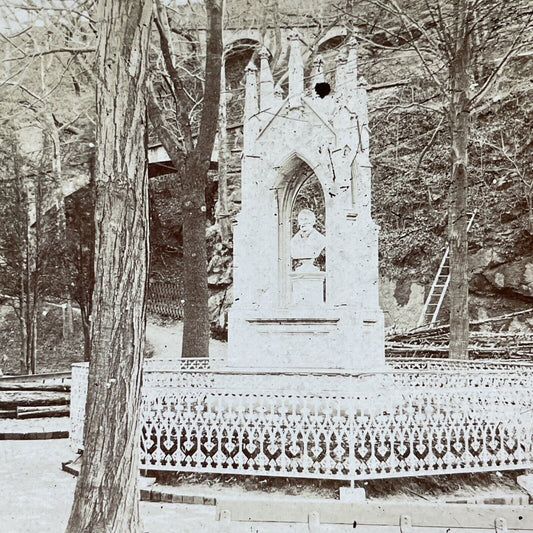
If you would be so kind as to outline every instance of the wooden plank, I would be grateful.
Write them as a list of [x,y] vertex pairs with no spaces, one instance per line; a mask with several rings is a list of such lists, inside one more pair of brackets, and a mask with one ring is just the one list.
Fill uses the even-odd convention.
[[56,417],[69,416],[70,412],[69,406],[65,405],[55,405],[53,406],[27,407],[17,407],[16,414],[17,418],[22,419],[34,418],[51,417]]
[[0,382],[0,391],[41,391],[64,392],[68,392],[71,390],[71,386],[67,384],[39,383],[25,382],[18,383],[11,381],[7,383]]
[[64,393],[45,391],[0,391],[0,409],[13,409],[19,406],[31,406],[54,405],[64,405],[70,403],[70,394]]
[[16,381],[23,382],[21,381],[40,382],[45,383],[50,381],[63,383],[64,382],[71,379],[71,371],[64,371],[60,372],[48,373],[36,374],[16,375],[12,375],[4,376],[0,377],[0,383],[4,383],[10,381]]
[[232,521],[306,523],[310,513],[316,511],[322,524],[349,524],[381,526],[399,525],[401,516],[409,515],[413,527],[469,528],[490,529],[494,530],[496,517],[506,519],[507,528],[530,532],[533,521],[533,508],[529,506],[458,504],[410,503],[378,503],[374,502],[356,503],[348,503],[336,501],[312,500],[301,501],[246,499],[242,498],[236,499],[217,499],[217,518],[223,510],[230,512]]

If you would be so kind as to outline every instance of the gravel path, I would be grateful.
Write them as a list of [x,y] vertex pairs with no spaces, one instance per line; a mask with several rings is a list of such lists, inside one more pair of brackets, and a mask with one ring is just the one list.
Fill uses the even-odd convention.
[[[182,344],[183,322],[179,321],[174,321],[168,324],[162,325],[153,317],[149,317],[146,330],[146,339],[153,349],[153,358],[169,359],[180,358]],[[211,339],[210,346],[210,355],[218,358],[225,357],[227,352],[227,343]]]

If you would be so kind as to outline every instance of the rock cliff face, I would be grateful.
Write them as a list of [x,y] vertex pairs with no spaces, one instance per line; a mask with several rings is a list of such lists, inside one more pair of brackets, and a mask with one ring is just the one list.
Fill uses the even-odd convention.
[[[479,251],[471,256],[470,299],[471,318],[480,320],[491,316],[533,307],[533,254],[510,262],[497,262],[497,252],[489,249]],[[399,280],[382,277],[380,281],[380,304],[385,316],[385,326],[400,331],[415,328],[423,306],[427,287],[415,282],[403,283]],[[211,315],[212,331],[216,336],[224,338],[227,333],[227,313],[232,303],[232,270],[231,251],[227,247],[213,255],[209,270],[209,286],[212,292],[209,302]],[[511,325],[514,330],[526,331],[533,328],[533,318],[527,316],[515,319]],[[448,313],[446,299],[438,319],[446,322]]]
[[226,338],[227,334],[227,313],[233,302],[233,296],[232,285],[233,279],[232,275],[233,267],[232,256],[233,252],[232,243],[221,243],[215,226],[211,231],[211,239],[215,239],[212,255],[208,267],[208,284],[211,294],[209,301],[209,305],[212,333],[218,338]]
[[[481,249],[471,256],[470,280],[471,302],[471,314],[474,318],[481,319],[491,315],[529,308],[533,307],[533,253],[522,256],[518,256],[511,260],[504,259],[499,251],[493,248]],[[514,320],[512,324],[512,329],[519,330],[533,330],[533,317],[521,317]]]
[[[506,262],[496,248],[483,248],[470,255],[470,312],[472,320],[481,320],[492,316],[533,307],[533,254],[507,261]],[[385,315],[386,326],[400,331],[415,328],[429,287],[416,282],[410,282],[382,277],[380,281],[380,302]],[[526,331],[533,328],[533,318],[528,316],[516,318],[509,327],[514,330]],[[447,300],[445,300],[438,320],[446,322],[448,317]]]

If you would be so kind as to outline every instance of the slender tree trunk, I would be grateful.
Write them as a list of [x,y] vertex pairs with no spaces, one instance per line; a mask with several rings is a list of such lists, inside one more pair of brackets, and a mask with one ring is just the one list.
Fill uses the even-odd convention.
[[450,331],[449,354],[451,358],[468,359],[469,325],[468,296],[468,273],[467,196],[468,188],[467,171],[468,157],[467,150],[469,134],[469,70],[470,66],[468,22],[463,0],[458,0],[455,14],[458,25],[455,53],[450,65],[451,98],[450,105],[451,155],[451,179],[449,216],[450,278],[449,292],[450,298]]
[[184,166],[184,174],[188,179],[182,180],[183,252],[184,323],[182,353],[182,357],[208,357],[209,353],[210,327],[208,304],[206,228],[205,188],[207,169],[199,168],[189,157]]
[[[227,134],[227,95],[226,91],[225,60],[223,57],[221,63],[219,111],[218,134],[218,182],[216,214],[216,218],[220,231],[221,237],[223,242],[228,242],[231,237],[231,225],[229,217],[228,176],[229,148]],[[224,24],[225,0],[222,0],[221,6],[222,10],[222,29]]]
[[193,152],[186,158],[184,167],[185,173],[182,179],[183,197],[182,211],[183,217],[184,287],[184,321],[182,357],[209,357],[210,326],[208,302],[207,271],[205,188],[213,147],[219,114],[220,84],[222,49],[222,4],[220,0],[205,0],[209,31],[206,49],[206,59],[204,101],[197,144]]
[[30,374],[36,374],[37,347],[38,323],[37,308],[35,308],[32,314],[32,320],[30,334]]
[[64,305],[64,311],[63,334],[63,341],[70,341],[72,338],[74,330],[73,327],[73,315],[72,300],[69,293],[67,288],[66,301]]
[[526,198],[528,209],[528,230],[531,235],[533,235],[533,182],[532,185],[526,191]]
[[218,121],[222,48],[222,7],[221,0],[205,0],[208,30],[207,35],[204,100],[196,146],[192,146],[191,126],[186,111],[188,105],[180,89],[182,82],[173,63],[166,27],[164,12],[157,14],[162,20],[156,19],[165,65],[174,87],[174,96],[181,104],[180,124],[178,130],[172,127],[158,104],[155,91],[151,91],[150,106],[150,117],[159,138],[179,173],[180,189],[176,194],[181,193],[181,208],[183,220],[183,240],[184,322],[182,352],[182,358],[209,357],[210,325],[208,303],[207,272],[205,187]]
[[27,248],[25,269],[24,290],[24,307],[23,311],[24,315],[25,335],[24,337],[25,343],[25,369],[26,373],[30,373],[31,349],[31,325],[32,321],[31,314],[31,279],[32,265],[30,248],[31,246],[30,232],[28,227],[27,236]]
[[26,322],[24,314],[24,310],[21,306],[21,314],[19,318],[20,344],[20,373],[24,374],[28,373],[27,360],[27,339]]
[[89,316],[86,310],[80,305],[80,310],[82,326],[83,333],[84,339],[84,361],[88,362],[90,359],[91,348],[90,337],[90,325]]
[[152,7],[150,0],[100,0],[97,15],[99,26],[97,54],[97,121],[98,167],[96,181],[96,197],[95,280],[91,329],[91,350],[84,434],[84,456],[66,533],[140,533],[138,477],[139,465],[141,380],[146,320],[145,298],[147,283],[148,249],[148,181],[145,89],[148,45]]
[[221,86],[220,105],[218,135],[218,198],[216,212],[216,217],[220,230],[222,241],[225,242],[229,241],[231,237],[231,225],[229,217],[228,182],[228,172],[229,150],[227,135],[227,105],[225,75],[225,64],[221,69]]

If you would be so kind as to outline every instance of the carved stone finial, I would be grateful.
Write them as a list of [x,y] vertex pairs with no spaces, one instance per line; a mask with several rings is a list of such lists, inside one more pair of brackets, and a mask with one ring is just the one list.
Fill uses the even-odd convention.
[[324,60],[323,62],[323,58],[321,54],[318,54],[313,61],[313,64],[314,68],[318,71],[322,71]]
[[266,47],[262,47],[259,53],[260,58],[260,109],[265,110],[271,108],[273,104],[274,94],[274,83],[268,59],[270,55]]
[[288,39],[292,41],[297,40],[301,40],[301,36],[299,32],[295,29],[293,29],[289,32],[288,37]]
[[336,55],[335,59],[338,64],[343,64],[347,62],[347,56],[345,52],[343,50]]
[[349,49],[351,49],[357,47],[358,43],[358,40],[356,34],[352,34],[349,39],[347,44]]
[[291,36],[289,60],[289,109],[299,108],[302,103],[302,98],[304,91],[304,67],[301,54],[299,34],[295,38]]
[[266,47],[264,45],[260,50],[258,54],[261,59],[269,59],[270,55],[270,53]]
[[246,75],[245,97],[244,108],[244,115],[245,121],[259,112],[258,103],[257,78],[257,68],[251,60],[245,69]]
[[[319,84],[324,83],[325,79],[323,73],[323,59],[320,54],[316,56],[313,62],[313,67],[312,74],[311,78],[312,88],[316,88],[316,85]],[[316,93],[315,94],[316,97]]]
[[348,55],[347,57],[349,65],[353,72],[353,76],[356,77],[357,75],[357,45],[358,43],[355,35],[352,34],[347,44],[348,51]]

